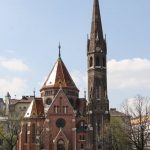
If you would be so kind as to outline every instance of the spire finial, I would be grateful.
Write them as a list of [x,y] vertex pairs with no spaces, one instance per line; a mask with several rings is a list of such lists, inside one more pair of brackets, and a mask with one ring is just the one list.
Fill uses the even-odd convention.
[[35,97],[35,87],[33,93],[34,95],[34,99]]
[[60,41],[59,43],[59,47],[58,45],[59,51],[59,59],[61,56],[61,50],[60,52],[61,48]]

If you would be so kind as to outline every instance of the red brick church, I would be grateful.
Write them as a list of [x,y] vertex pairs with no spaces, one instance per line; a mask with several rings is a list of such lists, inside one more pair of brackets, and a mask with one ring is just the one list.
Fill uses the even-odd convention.
[[93,8],[92,25],[91,30],[90,39],[88,39],[87,48],[88,74],[88,101],[84,98],[79,98],[79,90],[75,84],[66,67],[61,57],[59,45],[59,56],[44,84],[40,90],[41,94],[40,98],[35,97],[31,103],[24,117],[21,127],[21,131],[19,136],[18,145],[18,150],[107,150],[111,149],[110,142],[109,119],[109,103],[107,95],[107,71],[106,58],[107,52],[106,39],[103,38],[103,34],[100,13],[99,4],[98,0],[94,0]]

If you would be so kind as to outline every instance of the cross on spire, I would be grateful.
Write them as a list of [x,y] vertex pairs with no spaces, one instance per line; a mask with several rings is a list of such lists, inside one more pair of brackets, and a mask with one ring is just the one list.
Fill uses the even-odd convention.
[[60,52],[61,48],[60,41],[59,43],[59,47],[58,45],[59,51],[59,59],[61,56],[61,50]]

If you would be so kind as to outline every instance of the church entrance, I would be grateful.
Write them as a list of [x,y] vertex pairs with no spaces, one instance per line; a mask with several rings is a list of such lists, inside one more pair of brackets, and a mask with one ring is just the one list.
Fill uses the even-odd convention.
[[57,150],[65,150],[65,144],[63,140],[59,140],[57,143]]

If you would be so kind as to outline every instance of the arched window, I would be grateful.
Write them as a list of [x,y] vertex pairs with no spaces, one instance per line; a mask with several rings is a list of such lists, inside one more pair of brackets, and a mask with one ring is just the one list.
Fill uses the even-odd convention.
[[59,106],[54,106],[54,112],[57,113],[59,112]]
[[89,66],[92,67],[93,65],[93,58],[91,56],[90,59]]
[[100,60],[98,56],[96,58],[96,63],[95,61],[96,65],[96,66],[100,66]]
[[61,138],[57,143],[57,150],[65,150],[65,144],[63,140]]

